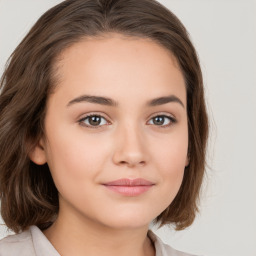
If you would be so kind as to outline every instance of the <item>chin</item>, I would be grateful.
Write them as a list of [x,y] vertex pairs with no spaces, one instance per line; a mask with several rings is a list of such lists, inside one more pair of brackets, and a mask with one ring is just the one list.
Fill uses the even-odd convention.
[[103,222],[102,223],[106,226],[116,229],[135,229],[149,226],[154,217],[150,216],[147,216],[136,213],[130,214],[124,214],[120,213],[120,214],[113,215],[109,218],[105,218]]

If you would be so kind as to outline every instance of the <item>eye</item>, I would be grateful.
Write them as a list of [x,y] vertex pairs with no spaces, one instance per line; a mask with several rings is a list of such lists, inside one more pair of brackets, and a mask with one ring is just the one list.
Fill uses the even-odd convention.
[[172,116],[162,115],[157,115],[150,119],[149,124],[152,125],[160,126],[165,127],[169,126],[174,123],[176,122],[175,118],[171,117]]
[[103,116],[99,115],[91,114],[93,115],[88,115],[84,117],[78,121],[81,125],[93,128],[97,128],[102,126],[108,124],[108,122]]

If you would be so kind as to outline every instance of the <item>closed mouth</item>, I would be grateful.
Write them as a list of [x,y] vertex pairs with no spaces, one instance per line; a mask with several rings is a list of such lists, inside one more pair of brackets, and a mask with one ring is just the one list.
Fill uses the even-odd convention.
[[103,185],[107,188],[113,191],[123,195],[126,196],[137,196],[147,191],[153,186],[156,185],[152,182],[144,179],[139,178],[137,179],[128,179],[124,178],[126,179],[121,179],[105,183]]

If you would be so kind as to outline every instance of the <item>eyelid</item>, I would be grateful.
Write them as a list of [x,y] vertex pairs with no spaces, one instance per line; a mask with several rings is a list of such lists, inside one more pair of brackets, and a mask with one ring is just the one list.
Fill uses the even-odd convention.
[[147,118],[150,119],[151,119],[157,116],[166,116],[171,118],[177,120],[175,115],[168,112],[156,112],[152,114]]
[[[110,125],[111,123],[110,118],[106,117],[106,114],[105,114],[101,112],[89,112],[89,113],[82,115],[83,116],[79,118],[77,122],[79,123],[79,125],[89,128],[96,129],[102,128],[103,126]],[[84,123],[82,122],[87,118],[92,116],[97,116],[102,118],[106,120],[107,124],[97,126],[87,125]]]
[[[77,122],[82,126],[95,129],[98,128],[102,128],[103,126],[110,125],[112,122],[110,118],[104,113],[100,112],[90,112],[83,115],[79,118]],[[158,116],[162,116],[166,117],[170,119],[170,124],[166,125],[154,125],[157,126],[160,128],[166,128],[176,123],[177,121],[176,117],[172,114],[164,112],[158,112],[153,114],[148,118],[147,125],[149,121]],[[91,116],[98,116],[106,120],[107,124],[103,125],[96,126],[88,125],[81,123],[87,118]],[[150,125],[152,125],[151,123]]]
[[163,116],[169,118],[170,120],[170,124],[166,125],[154,125],[157,126],[160,128],[166,128],[173,125],[173,124],[177,123],[177,120],[175,116],[169,113],[163,112],[157,112],[159,113],[154,113],[154,114],[150,116],[149,121],[147,123],[154,118],[159,116]]

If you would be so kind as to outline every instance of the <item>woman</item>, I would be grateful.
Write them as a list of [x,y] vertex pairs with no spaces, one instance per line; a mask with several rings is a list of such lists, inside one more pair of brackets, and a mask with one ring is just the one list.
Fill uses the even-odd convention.
[[204,172],[208,125],[204,99],[202,74],[195,50],[183,25],[171,12],[154,0],[67,0],[47,11],[37,22],[11,56],[10,64],[2,77],[0,103],[0,172],[1,214],[7,226],[18,234],[3,239],[0,243],[0,255],[106,255],[188,255],[163,244],[160,239],[149,230],[149,225],[152,221],[160,225],[171,224],[179,231],[192,224],[198,209],[197,203]]

